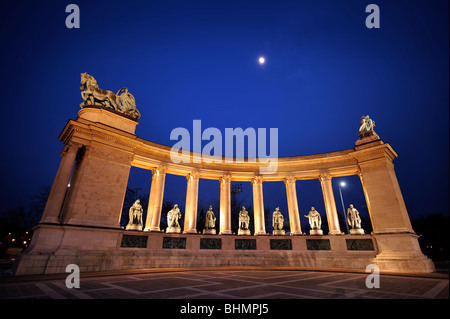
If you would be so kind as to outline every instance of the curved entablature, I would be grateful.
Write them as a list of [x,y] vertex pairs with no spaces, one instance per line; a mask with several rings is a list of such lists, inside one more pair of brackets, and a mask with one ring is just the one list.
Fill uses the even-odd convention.
[[[80,110],[78,119],[69,121],[58,138],[64,143],[61,161],[40,223],[43,229],[49,225],[64,236],[64,242],[69,248],[77,247],[98,249],[98,240],[83,240],[85,235],[70,228],[91,229],[110,245],[118,245],[108,236],[115,231],[122,232],[120,225],[131,166],[152,170],[148,207],[144,225],[143,214],[144,209],[137,199],[129,211],[129,222],[125,231],[145,232],[168,233],[199,234],[197,219],[198,215],[199,179],[213,179],[220,190],[220,205],[215,213],[219,220],[218,235],[220,240],[233,234],[231,205],[232,189],[231,181],[250,181],[252,186],[252,221],[247,220],[245,206],[239,213],[239,229],[237,235],[247,236],[252,234],[247,224],[253,223],[253,236],[267,236],[263,183],[273,181],[284,181],[285,186],[290,236],[302,236],[301,218],[308,217],[311,228],[309,236],[342,236],[332,181],[335,176],[359,175],[373,230],[370,235],[376,240],[377,254],[371,261],[388,271],[402,269],[413,272],[429,272],[434,270],[434,265],[421,254],[416,235],[412,228],[392,162],[398,155],[388,143],[383,143],[373,130],[374,122],[367,116],[361,120],[359,136],[354,148],[321,154],[276,158],[276,171],[271,174],[262,174],[262,168],[269,165],[264,159],[219,157],[213,162],[208,162],[210,157],[191,152],[185,153],[184,162],[176,163],[173,158],[172,148],[139,138],[135,135],[136,121],[105,109],[86,106]],[[183,211],[183,230],[173,219],[177,206],[167,213],[167,218],[173,218],[164,231],[161,226],[165,181],[167,173],[186,176],[186,196]],[[322,191],[328,234],[323,233],[317,211],[312,207],[308,215],[300,211],[297,198],[296,180],[318,179]],[[348,240],[365,234],[357,209],[351,205],[347,210]],[[50,251],[48,247],[66,250],[61,244],[62,238],[51,242],[33,242],[32,246],[39,254]],[[273,228],[272,236],[286,236],[281,213],[273,212],[272,224]],[[327,254],[330,264],[335,265],[335,258],[342,259],[342,246],[332,244]],[[212,211],[203,234],[216,235],[216,229],[211,226],[216,221]],[[224,264],[229,265],[236,255],[223,254]],[[155,249],[155,238],[152,237],[151,249]],[[271,256],[271,251],[265,251],[266,256]],[[53,233],[49,238],[56,238]]]
[[133,134],[136,122],[104,110],[92,109],[84,109],[79,111],[79,118],[75,121],[69,121],[60,136],[61,141],[66,144],[70,141],[79,143],[86,146],[95,145],[95,147],[111,147],[126,153],[130,160],[130,165],[150,170],[163,166],[167,173],[186,176],[196,171],[202,179],[219,179],[225,174],[230,175],[232,181],[249,181],[256,176],[263,176],[263,181],[281,181],[288,177],[293,177],[298,180],[307,179],[319,179],[321,174],[326,174],[332,177],[355,175],[360,171],[359,163],[384,158],[391,161],[398,156],[389,144],[382,142],[379,138],[369,141],[370,147],[363,143],[352,149],[312,155],[285,157],[270,159],[272,163],[276,160],[276,170],[272,173],[265,174],[261,172],[261,168],[268,167],[270,164],[257,158],[232,158],[223,156],[204,159],[201,154],[192,152],[182,158],[181,163],[174,163],[171,159],[172,148],[168,146],[142,139]]
[[[179,266],[188,260],[198,262],[199,255],[206,256],[199,239],[198,218],[199,179],[214,179],[220,191],[220,202],[214,213],[211,206],[206,214],[203,235],[216,236],[216,217],[218,217],[218,243],[224,241],[224,255],[219,252],[222,248],[218,246],[213,259],[209,253],[202,266],[230,266],[241,254],[234,253],[232,247],[239,248],[237,236],[269,236],[265,225],[267,214],[264,208],[263,183],[273,181],[284,181],[289,221],[289,236],[302,236],[301,218],[307,217],[311,228],[309,236],[318,236],[320,243],[328,242],[326,258],[320,259],[324,252],[317,251],[319,241],[297,238],[283,242],[292,242],[290,249],[283,252],[283,256],[269,248],[269,240],[261,239],[258,243],[258,252],[243,261],[255,265],[256,258],[266,266],[281,265],[293,266],[303,259],[307,250],[314,267],[323,267],[325,263],[334,267],[343,260],[354,259],[356,251],[348,252],[348,240],[376,243],[373,253],[362,252],[363,261],[354,268],[364,267],[369,262],[376,264],[384,271],[431,272],[435,266],[420,251],[416,235],[413,231],[392,162],[398,155],[388,143],[383,143],[373,129],[376,123],[367,116],[361,118],[358,139],[353,148],[321,154],[287,157],[258,158],[218,157],[197,153],[178,150],[137,137],[135,131],[140,115],[133,96],[124,87],[116,93],[100,89],[94,78],[85,73],[81,75],[82,101],[77,120],[69,120],[59,137],[64,144],[61,161],[46,204],[40,224],[36,227],[30,247],[21,260],[18,273],[64,273],[66,264],[76,263],[85,269],[103,269],[105,255],[111,256],[111,270],[130,269],[128,250],[148,268],[151,262],[159,268],[166,249],[162,232],[174,234],[176,241],[181,231],[185,240],[190,236],[186,250],[180,256],[171,253],[167,259]],[[359,175],[373,230],[369,236],[362,227],[358,210],[350,203],[345,220],[350,227],[344,240],[335,199],[332,179],[338,176]],[[143,208],[138,198],[128,210],[128,223],[124,230],[120,225],[132,165],[152,171],[148,205]],[[322,192],[328,235],[321,228],[321,215],[313,206],[307,215],[300,211],[297,198],[296,180],[318,179]],[[167,229],[161,229],[165,182],[167,173],[186,176],[186,198],[181,212],[177,204],[167,214]],[[236,234],[232,227],[232,189],[231,181],[251,181],[253,199],[251,219],[245,207],[239,212],[239,228]],[[272,236],[286,237],[284,217],[277,207],[272,216]],[[127,244],[133,232],[142,234],[135,237],[137,245],[132,248]],[[193,241],[200,244],[200,250],[194,249]],[[183,230],[178,222],[183,213]]]

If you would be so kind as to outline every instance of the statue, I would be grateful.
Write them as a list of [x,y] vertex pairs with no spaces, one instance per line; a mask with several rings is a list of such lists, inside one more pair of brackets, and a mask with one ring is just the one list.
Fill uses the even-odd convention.
[[249,225],[250,219],[245,207],[243,206],[241,211],[239,213],[239,224],[238,235],[250,235]]
[[283,230],[284,222],[284,218],[280,211],[279,212],[279,207],[276,207],[275,211],[273,213],[273,218],[272,223],[273,221],[273,226],[274,230],[273,231],[273,235],[285,235],[285,231]]
[[141,231],[143,226],[143,222],[142,218],[143,214],[143,209],[141,205],[140,206],[140,201],[138,198],[130,208],[129,211],[129,221],[126,227],[126,230],[137,230]]
[[310,235],[323,235],[323,231],[321,229],[321,223],[322,223],[320,214],[316,211],[314,207],[311,207],[311,210],[310,210],[308,215],[303,215],[308,218],[309,218],[309,223],[311,228]]
[[375,126],[375,121],[371,120],[368,115],[365,116],[361,117],[359,132],[359,135],[362,135],[369,132],[369,131],[373,131],[373,129]]
[[212,206],[210,205],[208,212],[206,214],[205,228],[203,232],[205,234],[216,234],[215,225],[216,219],[213,210]]
[[128,92],[128,88],[121,88],[115,95],[112,91],[100,89],[94,77],[86,73],[81,73],[81,84],[80,89],[82,90],[81,94],[83,101],[80,105],[81,108],[91,105],[101,106],[106,108],[110,108],[116,111],[132,117],[138,120],[140,117],[140,112],[136,108],[135,100],[132,94]]
[[361,227],[361,218],[360,218],[358,210],[354,208],[352,204],[351,203],[350,207],[347,212],[347,218],[348,224],[353,228],[351,229],[350,230],[350,234],[364,234],[364,230]]
[[167,220],[168,226],[166,230],[167,233],[181,233],[181,228],[179,222],[181,218],[181,214],[180,209],[179,209],[177,204],[175,204],[173,208],[167,214]]

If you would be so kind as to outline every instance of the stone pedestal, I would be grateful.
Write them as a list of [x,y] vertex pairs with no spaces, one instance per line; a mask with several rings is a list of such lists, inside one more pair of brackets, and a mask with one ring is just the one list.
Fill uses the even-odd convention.
[[285,231],[283,230],[274,230],[272,234],[274,236],[280,236],[285,235]]
[[251,235],[251,234],[250,230],[246,229],[247,230],[242,229],[238,229],[238,235]]
[[375,131],[371,130],[371,131],[361,134],[359,134],[359,138],[355,143],[356,148],[359,149],[369,148],[378,145],[382,145],[383,143]]
[[311,229],[310,231],[310,235],[314,236],[315,235],[323,235],[323,231],[319,229]]
[[350,234],[353,235],[363,235],[365,234],[363,229],[361,228],[357,229],[359,228],[354,228],[356,229],[350,229]]
[[217,270],[218,267],[248,267],[248,269],[266,267],[291,267],[295,269],[352,269],[363,272],[367,265],[372,263],[378,265],[381,272],[422,273],[435,271],[432,261],[421,254],[415,235],[409,234],[348,235],[342,236],[326,235],[315,238],[311,236],[291,236],[287,238],[272,238],[268,236],[202,235],[180,235],[181,229],[177,229],[178,233],[148,232],[127,231],[120,229],[49,224],[40,224],[35,227],[31,246],[20,255],[15,267],[15,275],[64,274],[67,264],[77,264],[80,268],[81,273],[135,269],[191,267],[211,267]]
[[139,123],[135,120],[130,118],[122,114],[118,114],[110,109],[103,109],[97,106],[87,106],[78,111],[79,118],[87,120],[94,123],[98,123],[106,125],[110,127],[116,128],[120,130],[131,134],[135,134],[136,127]]
[[141,225],[135,224],[131,224],[133,225],[127,225],[125,229],[126,230],[132,230],[141,231],[143,230],[143,226]]
[[78,112],[79,118],[75,121],[69,121],[59,138],[66,144],[75,143],[83,145],[77,153],[75,164],[70,182],[70,187],[67,192],[62,209],[59,222],[63,224],[93,226],[113,228],[120,228],[119,224],[130,171],[133,154],[130,148],[120,141],[120,137],[135,138],[134,132],[137,122],[120,115],[112,113],[104,109],[84,108]]
[[216,230],[214,229],[204,229],[203,232],[203,234],[215,235],[216,234]]
[[417,240],[418,236],[416,234],[408,233],[399,234],[391,233],[373,234],[378,247],[378,253],[376,257],[372,259],[372,263],[378,265],[381,271],[415,273],[429,273],[435,271],[435,267],[433,262],[423,254]]
[[179,227],[170,227],[166,228],[166,233],[181,233],[181,228]]
[[[372,131],[360,135],[353,149],[306,156],[279,158],[277,174],[263,175],[268,182],[285,180],[292,235],[301,235],[295,181],[320,178],[326,212],[329,234],[323,235],[322,230],[311,230],[310,236],[293,236],[289,238],[271,238],[266,236],[262,182],[264,177],[254,175],[265,166],[265,161],[241,162],[229,157],[210,164],[200,160],[199,154],[190,153],[187,157],[189,164],[176,164],[171,160],[172,148],[139,138],[135,134],[137,121],[103,108],[86,107],[79,111],[77,121],[69,120],[58,139],[65,144],[62,161],[49,197],[41,223],[36,226],[31,244],[19,257],[15,274],[65,273],[65,267],[72,263],[79,265],[82,272],[161,267],[223,267],[243,266],[250,267],[273,266],[364,270],[368,264],[377,264],[382,272],[424,273],[435,271],[433,262],[423,255],[412,227],[395,172],[393,161],[398,155],[389,144],[384,142]],[[331,178],[353,175],[360,176],[373,231],[370,235],[364,235],[362,230],[352,230],[350,235],[341,236]],[[138,225],[122,230],[119,225],[131,166],[154,171],[145,230]],[[165,233],[159,229],[166,171],[170,174],[187,176],[186,206],[183,235],[180,227],[168,227]],[[221,180],[220,233],[228,236],[214,235],[216,230],[205,230],[204,235],[198,234],[196,227],[197,223],[198,193],[199,178]],[[237,237],[231,234],[230,182],[251,180],[253,189],[254,235],[247,229],[239,229]],[[285,234],[274,230],[273,235]]]

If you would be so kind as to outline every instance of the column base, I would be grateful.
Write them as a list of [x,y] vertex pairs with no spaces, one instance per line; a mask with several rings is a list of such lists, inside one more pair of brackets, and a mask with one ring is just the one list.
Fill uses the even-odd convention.
[[336,230],[329,232],[329,235],[343,235],[344,233],[340,231]]
[[270,235],[268,233],[264,231],[259,231],[261,232],[255,232],[254,235],[257,236],[266,236]]
[[56,224],[60,224],[59,220],[57,219],[59,218],[53,217],[46,217],[48,218],[43,219],[45,218],[41,219],[42,220],[38,223],[43,223]]
[[365,234],[363,229],[361,228],[357,229],[350,229],[350,234],[353,235],[363,235]]
[[146,227],[144,230],[144,232],[163,232],[163,230],[162,230],[158,227]]
[[433,262],[423,254],[418,243],[418,235],[408,233],[374,235],[378,249],[378,253],[375,258],[372,259],[372,263],[376,264],[379,267],[380,271],[391,272],[414,273],[429,273],[435,271],[435,267]]
[[181,228],[179,227],[170,227],[166,228],[166,233],[181,233]]
[[413,256],[409,255],[402,256],[398,254],[394,256],[383,256],[381,254],[372,259],[372,263],[378,266],[381,272],[388,272],[411,273],[431,273],[436,271],[433,261],[423,255],[417,255]]
[[127,225],[125,229],[126,230],[131,230],[142,231],[142,227],[143,229],[142,225],[133,224],[131,225]]
[[246,229],[247,230],[242,229],[238,229],[238,235],[251,235],[251,234],[250,230]]
[[232,231],[231,230],[227,230],[225,231],[219,232],[219,235],[233,235]]
[[198,233],[196,229],[189,229],[191,230],[187,230],[183,231],[183,234],[196,234]]

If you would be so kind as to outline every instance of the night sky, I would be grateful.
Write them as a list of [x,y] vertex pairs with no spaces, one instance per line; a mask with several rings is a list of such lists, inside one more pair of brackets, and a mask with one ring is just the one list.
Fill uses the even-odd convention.
[[[58,136],[69,119],[76,119],[81,101],[80,73],[86,72],[95,77],[100,87],[115,92],[124,86],[129,88],[142,115],[135,133],[141,138],[172,147],[170,133],[177,126],[192,131],[193,119],[202,119],[202,128],[215,127],[224,132],[225,128],[278,128],[278,152],[280,157],[323,153],[354,148],[361,116],[368,115],[376,122],[375,130],[384,142],[389,142],[399,155],[394,164],[407,208],[412,218],[433,213],[449,214],[449,7],[448,0],[396,1],[322,1],[215,1],[96,1],[16,1],[0,3],[1,141],[0,213],[21,205],[27,206],[39,187],[52,184],[60,161],[61,143]],[[304,216],[313,205],[323,216],[325,212],[319,181],[296,181],[302,226],[308,223]],[[363,214],[366,210],[359,177],[333,178],[337,208],[342,212],[338,186],[339,181],[347,181],[343,194],[346,208],[352,202]],[[263,183],[265,206],[273,210],[277,206],[287,215],[286,186],[281,182]],[[185,205],[186,178],[168,175],[164,199]],[[219,181],[200,180],[199,206],[219,203]],[[132,167],[128,187],[141,188],[144,195],[150,192],[151,172]],[[373,2],[380,7],[381,29],[367,29],[365,6]],[[65,7],[75,2],[81,10],[80,29],[68,29],[65,24],[66,16]],[[239,199],[246,205],[252,205],[251,185],[247,182]],[[263,66],[257,62],[261,55],[267,60]]]

